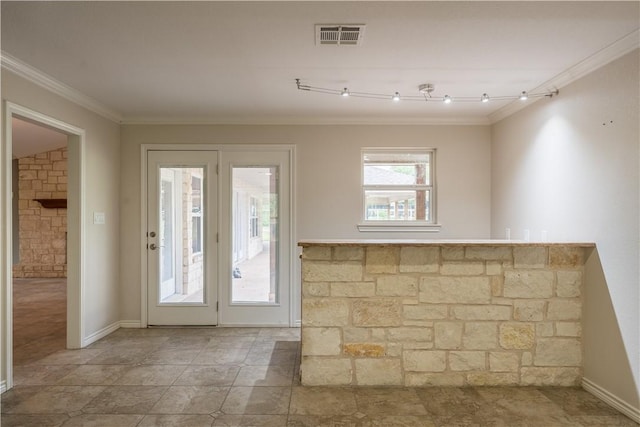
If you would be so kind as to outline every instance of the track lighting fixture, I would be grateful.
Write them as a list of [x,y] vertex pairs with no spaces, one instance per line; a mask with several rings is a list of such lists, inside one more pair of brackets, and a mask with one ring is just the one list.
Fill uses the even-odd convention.
[[[321,93],[339,95],[346,97],[352,97],[393,100],[394,102],[405,101],[420,101],[425,102],[441,101],[447,104],[454,102],[454,98],[449,95],[445,95],[441,97],[432,95],[436,88],[433,84],[429,83],[418,85],[418,95],[405,95],[401,98],[399,92],[392,94],[361,92],[351,92],[346,87],[341,90],[328,88],[317,87],[301,83],[301,79],[295,79],[296,85],[298,90]],[[455,102],[478,102],[487,103],[490,99],[496,101],[520,100],[525,101],[530,98],[551,97],[555,96],[559,94],[559,90],[549,91],[550,92],[534,93],[530,94],[526,91],[522,91],[520,95],[510,95],[489,97],[488,93],[483,93],[480,98],[474,97],[455,97]]]

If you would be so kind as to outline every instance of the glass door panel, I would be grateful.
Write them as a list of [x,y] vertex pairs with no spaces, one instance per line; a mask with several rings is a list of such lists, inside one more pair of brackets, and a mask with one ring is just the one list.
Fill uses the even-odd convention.
[[232,171],[232,188],[233,200],[232,221],[233,259],[231,303],[279,303],[277,282],[278,278],[278,167],[245,167],[233,166]]
[[215,211],[217,190],[215,170],[217,162],[217,152],[177,151],[149,151],[148,156],[148,262],[148,325],[211,325],[217,322],[216,301],[216,275],[217,255],[215,237],[217,215]]

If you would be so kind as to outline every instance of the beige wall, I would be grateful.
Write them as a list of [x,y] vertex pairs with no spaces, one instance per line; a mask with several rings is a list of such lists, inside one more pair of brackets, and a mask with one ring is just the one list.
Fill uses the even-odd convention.
[[[85,197],[84,240],[86,255],[84,267],[87,279],[84,289],[84,339],[119,321],[119,294],[118,281],[119,259],[119,198],[120,129],[119,125],[93,113],[65,99],[39,87],[3,69],[2,74],[2,99],[22,106],[85,130],[86,134],[84,150],[85,180],[83,184]],[[92,216],[95,211],[106,213],[106,225],[93,225]]]
[[[296,148],[296,173],[295,178],[297,219],[295,240],[321,238],[416,238],[415,233],[361,233],[355,228],[361,217],[360,162],[361,147],[436,147],[437,153],[438,217],[443,226],[440,233],[424,233],[423,238],[489,238],[490,208],[490,143],[488,126],[213,126],[125,125],[122,129],[121,166],[122,170],[121,241],[121,315],[123,320],[140,320],[140,257],[138,249],[142,232],[140,226],[140,144],[294,144]],[[295,279],[298,295],[291,296],[299,307],[299,280]]]
[[584,366],[586,379],[603,388],[639,410],[640,356],[639,280],[640,272],[639,146],[639,51],[637,50],[562,89],[558,97],[542,100],[528,108],[492,126],[492,238],[503,238],[505,228],[510,228],[512,238],[522,238],[524,229],[530,230],[532,240],[540,239],[544,230],[550,241],[564,240],[595,241],[598,248],[587,264],[584,328],[585,357]]

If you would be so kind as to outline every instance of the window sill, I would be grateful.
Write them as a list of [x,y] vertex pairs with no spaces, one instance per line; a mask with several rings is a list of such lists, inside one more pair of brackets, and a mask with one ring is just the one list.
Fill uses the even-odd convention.
[[437,224],[414,222],[399,222],[385,221],[379,222],[371,221],[369,222],[361,223],[357,224],[357,227],[360,232],[439,232],[441,228],[441,224]]

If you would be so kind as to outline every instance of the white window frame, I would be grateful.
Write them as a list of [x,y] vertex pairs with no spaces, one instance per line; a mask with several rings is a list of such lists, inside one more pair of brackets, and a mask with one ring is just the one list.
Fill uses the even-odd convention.
[[[409,148],[365,148],[361,149],[361,196],[362,200],[361,217],[361,221],[357,226],[358,230],[362,232],[372,231],[389,232],[436,232],[440,231],[441,225],[437,223],[437,209],[436,160],[436,148],[421,148],[417,147]],[[387,153],[392,154],[402,153],[429,154],[429,184],[425,185],[365,185],[364,179],[365,155],[370,153],[383,154]],[[392,189],[429,190],[429,204],[430,220],[366,220],[366,192],[372,190],[389,190]]]
[[[203,252],[204,241],[203,230],[203,220],[202,209],[204,200],[203,181],[203,175],[196,173],[192,173],[191,177],[192,183],[194,178],[200,180],[200,212],[196,214],[193,213],[193,211],[190,213],[193,227],[193,220],[197,218],[197,220],[199,227],[198,232],[199,230],[198,236],[199,250],[194,252],[193,247],[193,241],[192,244],[192,256],[201,255]],[[192,236],[193,239],[193,233]]]

